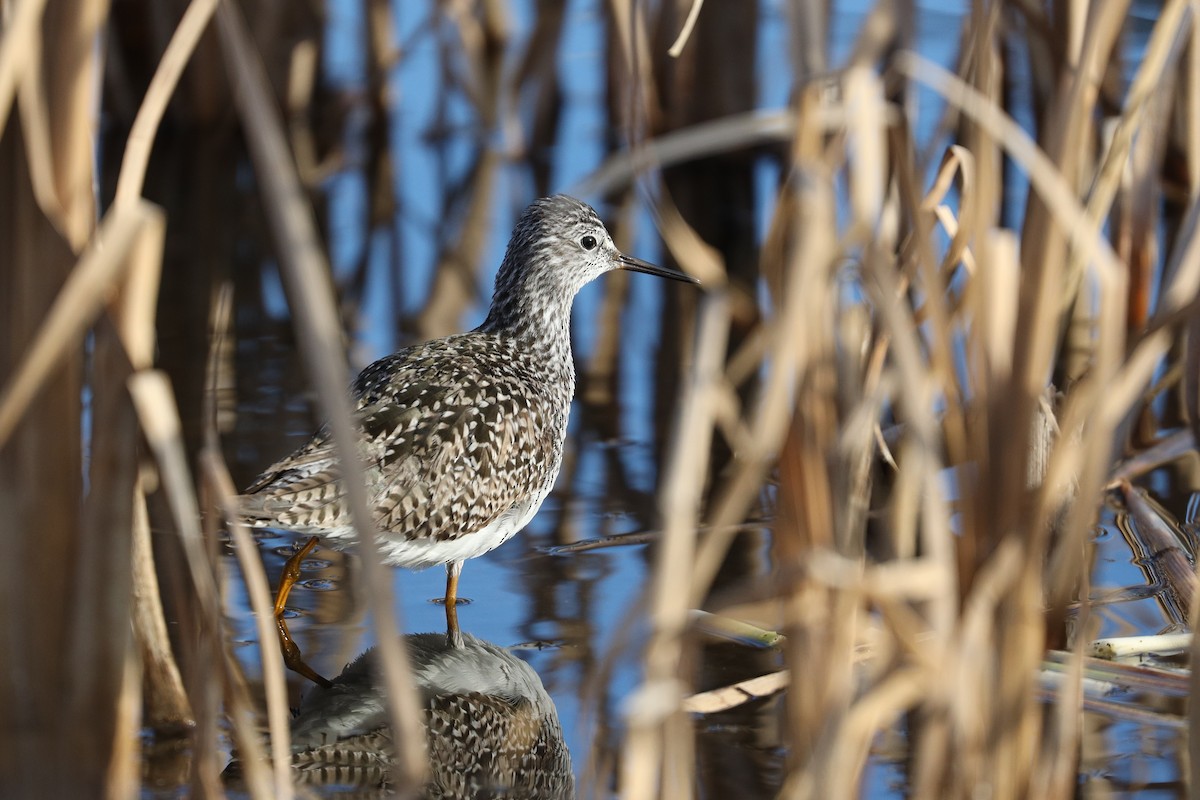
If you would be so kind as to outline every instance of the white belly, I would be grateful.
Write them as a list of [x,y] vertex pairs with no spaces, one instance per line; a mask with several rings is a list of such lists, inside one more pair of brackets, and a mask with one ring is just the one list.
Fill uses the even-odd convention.
[[[551,489],[549,485],[526,503],[515,506],[486,527],[451,540],[407,540],[386,532],[377,540],[384,564],[416,570],[470,559],[484,554],[501,545],[526,526],[536,514]],[[340,527],[335,529],[316,533],[327,546],[341,550],[353,545],[355,541],[353,529]]]

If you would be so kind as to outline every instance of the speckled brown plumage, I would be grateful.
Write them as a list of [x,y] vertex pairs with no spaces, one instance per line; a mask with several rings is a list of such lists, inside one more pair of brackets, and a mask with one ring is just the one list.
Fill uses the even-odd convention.
[[[525,358],[517,337],[473,333],[451,337],[404,350],[372,364],[356,380],[357,420],[363,435],[362,449],[376,522],[381,530],[408,540],[448,541],[479,531],[525,500],[549,489],[560,462],[573,383],[573,372],[554,360]],[[260,501],[254,509],[279,527],[337,537],[349,533],[350,519],[342,499],[339,467],[328,433],[323,430],[300,450],[264,474],[250,491]],[[419,562],[403,566],[430,566]]]
[[[387,563],[414,568],[460,563],[498,546],[527,524],[549,492],[559,471],[574,381],[568,322],[572,299],[582,286],[605,272],[621,267],[689,281],[690,277],[621,255],[592,208],[572,198],[557,195],[531,204],[517,224],[499,272],[489,316],[477,330],[404,349],[365,368],[353,385],[363,462],[382,553]],[[251,523],[323,536],[337,549],[352,541],[354,533],[344,499],[338,462],[328,433],[323,429],[299,450],[266,470],[240,500],[245,515]]]

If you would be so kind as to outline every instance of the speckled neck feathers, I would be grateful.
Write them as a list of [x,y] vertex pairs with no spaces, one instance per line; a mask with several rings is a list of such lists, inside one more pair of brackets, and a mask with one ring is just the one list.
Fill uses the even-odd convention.
[[601,224],[594,211],[584,203],[566,196],[556,196],[538,201],[527,209],[516,225],[497,276],[491,307],[487,318],[477,330],[485,333],[508,334],[525,340],[543,352],[570,361],[569,322],[572,302],[579,289],[596,276],[588,267],[571,238],[573,230],[584,224]]

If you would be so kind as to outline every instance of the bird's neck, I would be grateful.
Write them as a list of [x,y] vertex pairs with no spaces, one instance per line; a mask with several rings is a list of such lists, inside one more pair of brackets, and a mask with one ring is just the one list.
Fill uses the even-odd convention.
[[535,355],[546,369],[552,371],[569,371],[573,377],[573,361],[569,328],[570,314],[569,306],[562,310],[536,306],[528,311],[513,313],[497,313],[497,308],[494,304],[488,317],[477,331],[516,340],[524,351]]
[[477,331],[513,341],[518,351],[528,356],[528,366],[545,384],[548,391],[563,392],[568,403],[573,395],[575,374],[570,335],[570,298],[542,296],[535,292],[507,294],[497,291],[487,318]]
[[570,355],[570,315],[574,292],[571,287],[563,286],[545,279],[532,278],[522,271],[509,269],[507,262],[502,268],[487,318],[479,328],[482,332],[510,335],[526,340],[535,346],[556,351],[561,349],[569,361]]
[[574,368],[570,335],[570,314],[574,297],[582,284],[574,273],[553,262],[553,254],[522,246],[511,244],[498,273],[491,306],[487,317],[478,331],[516,340],[522,352],[530,355],[535,368],[554,389],[565,391],[568,403],[574,387]]

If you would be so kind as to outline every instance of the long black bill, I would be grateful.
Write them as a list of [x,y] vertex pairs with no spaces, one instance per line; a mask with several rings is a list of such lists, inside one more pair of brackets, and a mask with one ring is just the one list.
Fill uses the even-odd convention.
[[676,269],[658,266],[636,258],[622,254],[618,257],[622,268],[632,271],[639,272],[693,284],[699,285],[700,281],[694,277]]

